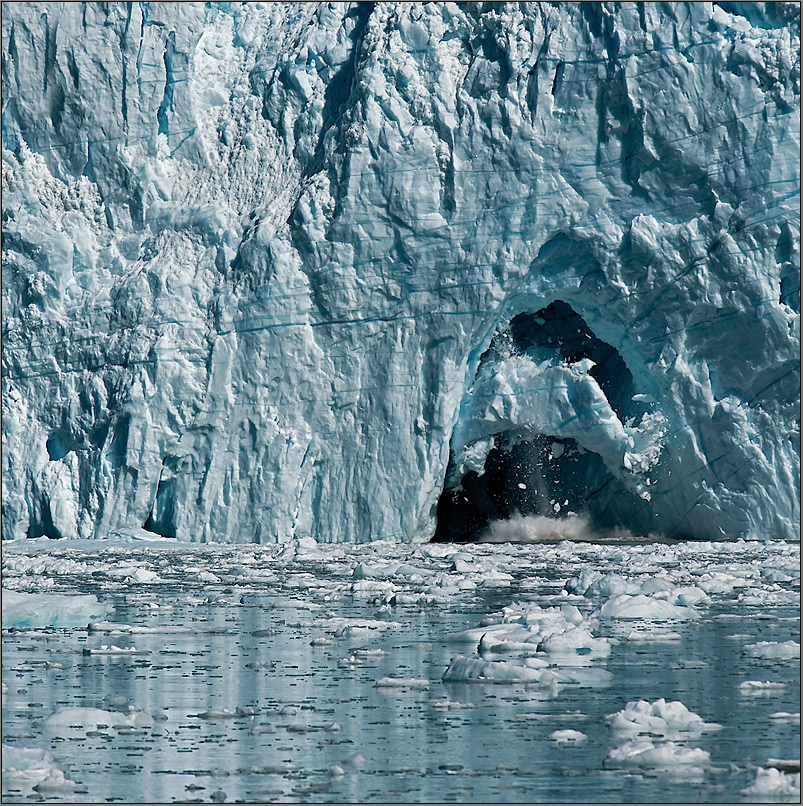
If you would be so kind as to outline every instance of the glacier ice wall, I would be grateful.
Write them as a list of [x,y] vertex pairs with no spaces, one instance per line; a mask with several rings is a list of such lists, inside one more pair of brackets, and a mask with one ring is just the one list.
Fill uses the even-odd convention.
[[[690,537],[795,537],[799,522],[799,7],[795,4],[733,3],[233,4],[13,3],[3,8],[3,536],[92,537],[131,525],[191,541],[429,539],[442,493],[456,495],[468,473],[481,479],[491,455],[547,465],[563,456],[584,456],[577,499],[591,514],[628,527]],[[554,307],[568,312],[546,338],[537,336]],[[564,504],[547,489],[540,505]],[[597,349],[564,350],[566,339]]]

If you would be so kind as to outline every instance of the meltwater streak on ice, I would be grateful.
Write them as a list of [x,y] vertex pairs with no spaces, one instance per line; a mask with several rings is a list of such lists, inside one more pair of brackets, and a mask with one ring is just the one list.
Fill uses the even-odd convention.
[[[711,538],[796,536],[799,522],[799,443],[794,434],[799,400],[799,8],[786,4],[511,5],[297,4],[33,4],[8,4],[3,14],[3,327],[3,536],[88,537],[141,527],[186,541],[266,542],[313,536],[323,541],[428,540],[436,530],[436,509],[451,464],[482,467],[495,441],[548,436],[596,453],[582,468],[591,491],[610,479],[621,522],[634,532]],[[569,307],[632,375],[632,400],[619,402],[596,370],[553,350],[551,375],[562,375],[565,388],[525,405],[542,372],[503,357],[482,363],[490,344],[517,319],[559,303]]]

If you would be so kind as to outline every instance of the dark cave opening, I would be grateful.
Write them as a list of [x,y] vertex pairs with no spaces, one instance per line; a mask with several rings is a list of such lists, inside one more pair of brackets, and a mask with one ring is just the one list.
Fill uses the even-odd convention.
[[503,434],[496,438],[496,446],[489,452],[482,475],[470,470],[462,479],[458,487],[444,490],[437,505],[437,528],[432,542],[472,542],[478,540],[494,520],[506,520],[517,514],[559,518],[574,514],[587,514],[596,529],[609,529],[626,525],[629,510],[643,503],[610,473],[600,456],[579,446],[573,439],[557,439],[543,434],[531,435],[523,440],[516,435]]
[[26,535],[27,538],[47,537],[50,539],[61,539],[63,536],[54,524],[49,501],[42,495],[32,508],[30,515],[28,529]]
[[[143,525],[143,529],[152,533],[169,538],[177,538],[175,495],[175,478],[171,476],[170,478],[161,477],[158,484],[153,505]],[[168,460],[164,460],[163,466],[167,466]]]
[[[594,528],[606,529],[624,526],[634,529],[641,525],[637,514],[644,510],[643,502],[612,474],[599,455],[578,445],[575,440],[520,430],[495,435],[494,446],[486,458],[482,474],[470,471],[457,483],[444,488],[437,506],[434,542],[469,542],[477,540],[494,520],[505,520],[516,514],[561,518],[573,513],[588,515]],[[623,359],[614,347],[596,337],[583,318],[566,303],[558,300],[533,313],[521,313],[513,318],[505,331],[497,334],[480,363],[503,360],[506,350],[531,356],[536,361],[554,357],[569,364],[587,358],[595,363],[588,373],[596,380],[616,414],[623,421],[642,412],[644,406],[631,400],[635,391],[632,376]],[[452,478],[451,462],[447,478]]]
[[565,363],[572,363],[587,358],[595,363],[589,373],[597,382],[621,420],[634,414],[631,398],[634,392],[632,376],[620,354],[614,347],[596,337],[583,318],[566,303],[558,299],[534,314],[522,313],[510,320],[508,332],[516,351],[545,357],[550,353],[557,354]]

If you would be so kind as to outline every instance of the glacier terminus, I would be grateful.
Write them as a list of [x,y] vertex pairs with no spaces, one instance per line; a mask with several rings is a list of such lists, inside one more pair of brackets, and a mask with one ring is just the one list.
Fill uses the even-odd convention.
[[132,528],[193,542],[355,542],[477,538],[494,519],[520,515],[588,518],[593,528],[701,539],[796,539],[799,530],[800,296],[800,8],[796,3],[331,3],[10,3],[3,6],[3,331],[3,537],[93,538]]

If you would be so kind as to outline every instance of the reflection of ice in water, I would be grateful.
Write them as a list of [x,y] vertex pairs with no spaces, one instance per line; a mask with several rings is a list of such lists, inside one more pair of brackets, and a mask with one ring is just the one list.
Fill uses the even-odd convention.
[[[588,790],[607,802],[704,799],[709,785],[719,798],[741,799],[743,790],[785,794],[794,781],[783,771],[759,776],[747,760],[795,755],[799,734],[799,668],[795,658],[799,547],[777,543],[607,545],[553,540],[541,543],[326,546],[304,541],[280,546],[72,545],[32,541],[4,546],[4,584],[20,594],[3,613],[15,624],[14,602],[39,603],[37,627],[12,627],[4,633],[3,736],[19,757],[4,753],[4,800],[26,800],[32,792],[80,802],[122,796],[132,800],[304,801],[575,800]],[[49,596],[85,596],[79,627],[61,628],[58,611],[34,596],[47,579]],[[28,768],[22,763],[25,748],[37,756]],[[698,617],[669,620],[683,608]],[[717,722],[722,730],[691,729]],[[203,583],[200,570],[221,581]],[[715,710],[708,690],[719,692]]]

